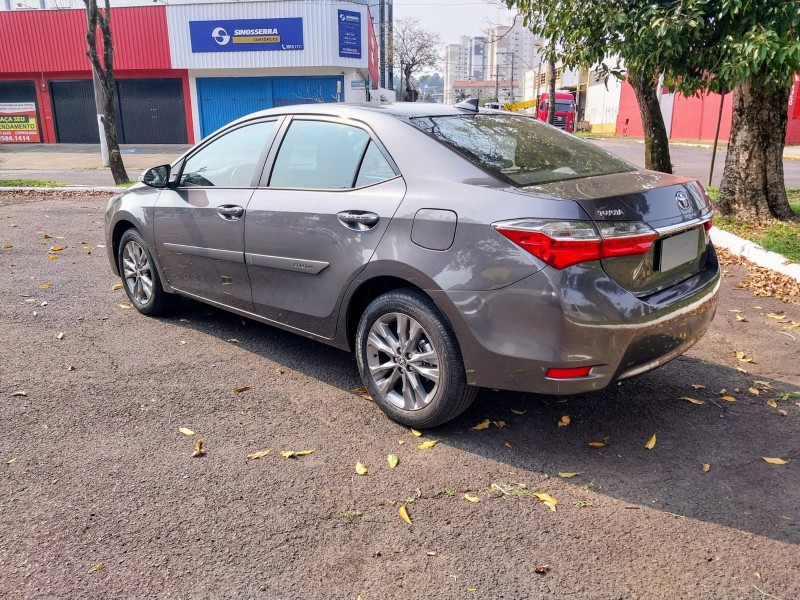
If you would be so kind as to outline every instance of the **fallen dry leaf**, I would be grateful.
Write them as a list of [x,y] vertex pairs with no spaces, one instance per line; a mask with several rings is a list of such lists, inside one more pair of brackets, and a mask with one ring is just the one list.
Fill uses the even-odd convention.
[[47,259],[52,259],[50,260],[58,259],[58,255],[54,254],[49,254],[47,257]]
[[131,309],[132,307],[132,305],[128,304],[118,304],[119,308],[124,309]]
[[252,389],[252,386],[246,385],[247,386],[243,386],[235,388],[234,387],[232,391],[236,393],[241,393]]
[[51,247],[50,248],[50,252],[58,252],[63,250],[65,248],[62,246],[53,246]]
[[729,402],[736,402],[736,399],[732,396],[728,395],[724,395],[719,399]]
[[400,506],[398,511],[399,517],[409,525],[412,525],[412,522],[408,513],[405,503]]
[[397,455],[393,454],[389,454],[388,456],[387,454],[387,462],[390,468],[393,469],[399,464],[399,459]]
[[56,337],[57,337],[58,340],[62,340],[65,336],[65,333],[63,332],[59,332]]
[[693,387],[695,390],[706,389],[706,386],[702,384],[692,384],[691,387]]
[[534,572],[538,574],[543,574],[547,573],[550,569],[549,565],[538,565],[534,567]]
[[195,442],[193,454],[190,456],[195,457],[201,457],[206,454],[206,450],[202,446],[203,443],[201,439],[199,439]]
[[371,395],[367,394],[363,394],[361,397],[366,400],[369,401],[373,401],[373,399]]
[[559,472],[558,475],[563,478],[572,478],[582,473],[578,472]]
[[48,233],[44,233],[43,236],[44,239],[52,239],[52,235]]
[[754,387],[750,387],[748,390],[750,393],[757,396],[760,395],[760,390]]
[[10,394],[11,397],[26,396],[28,396],[27,395],[26,391],[20,390],[16,391],[15,391]]
[[227,341],[230,343],[232,343],[237,344],[241,341],[235,338],[229,338]]
[[558,423],[558,427],[564,427],[568,425],[571,421],[570,417],[567,415],[563,415]]
[[354,393],[362,394],[367,393],[368,390],[364,387],[359,387],[353,390]]
[[710,464],[705,464],[705,462],[702,466],[702,471],[705,473],[709,472],[710,468],[711,468]]
[[787,314],[772,313],[768,313],[766,316],[769,318],[777,320],[783,320],[787,318]]
[[271,453],[272,449],[266,449],[264,450],[247,454],[245,459],[252,460],[256,460],[265,457]]
[[512,446],[507,440],[505,443],[504,441],[504,446],[507,448],[511,449],[512,447]]
[[415,437],[419,437],[423,435],[422,432],[412,428],[411,427],[410,431]]
[[556,506],[558,502],[555,498],[548,494],[538,492],[534,492],[533,495],[534,496],[545,504],[551,511],[556,512]]
[[367,475],[368,471],[367,467],[361,462],[360,461],[356,463],[355,468],[356,474],[362,476]]
[[522,410],[511,409],[511,412],[518,415],[523,415],[527,412]]
[[464,499],[471,503],[478,503],[480,502],[480,498],[476,496],[470,495],[469,493],[465,493],[463,497],[464,497]]
[[45,284],[40,284],[38,287],[41,289],[48,289],[52,288],[52,284],[48,283],[43,283]]
[[741,322],[747,322],[747,318],[741,315],[737,314],[734,316],[736,317],[736,321]]
[[737,371],[741,372],[745,375],[749,373],[744,369],[738,366],[736,368]]
[[315,450],[306,450],[302,451],[280,451],[280,455],[286,458],[293,458],[305,456],[312,454]]
[[5,249],[9,249],[13,248],[13,245],[11,244],[4,244],[3,247]]
[[506,426],[506,422],[502,420],[498,421],[493,421],[493,422],[497,428],[501,429],[505,427]]
[[6,465],[10,465],[15,463],[17,459],[15,458],[7,460],[5,462]]
[[606,443],[604,442],[591,441],[593,442],[588,442],[588,445],[594,447],[602,447],[606,446]]
[[91,574],[99,571],[104,567],[103,563],[97,563],[91,567],[87,572],[87,574]]
[[470,429],[475,430],[483,430],[487,429],[490,425],[490,420],[487,418],[482,421],[476,425],[470,428]]
[[763,460],[770,464],[777,465],[784,465],[788,463],[789,461],[780,458],[766,457],[762,457]]
[[645,447],[647,449],[651,449],[655,446],[656,442],[656,434],[654,433],[652,437],[646,442]]
[[779,408],[775,399],[770,399],[765,403],[769,406],[773,408]]
[[741,351],[736,351],[735,354],[737,359],[741,361],[742,362],[754,363],[754,361],[751,357],[747,357],[745,353]]
[[196,435],[194,431],[186,427],[183,427],[183,426],[179,428],[179,432],[187,436],[191,436]]
[[437,440],[429,440],[425,442],[424,442],[418,446],[418,449],[422,450],[426,450],[434,447],[438,442]]
[[763,307],[759,306],[753,306],[753,309],[759,310],[763,310]]
[[689,397],[681,397],[678,399],[687,401],[693,404],[700,405],[706,404],[704,400],[700,400]]

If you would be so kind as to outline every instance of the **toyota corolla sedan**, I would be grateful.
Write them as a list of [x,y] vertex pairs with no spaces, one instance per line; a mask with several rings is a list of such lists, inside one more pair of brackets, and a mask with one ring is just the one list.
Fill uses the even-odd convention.
[[105,220],[109,259],[134,306],[145,315],[159,315],[184,296],[354,352],[366,389],[390,419],[418,428],[434,427],[453,419],[470,405],[479,386],[554,395],[588,392],[653,369],[683,353],[701,338],[714,316],[721,273],[709,236],[712,214],[710,199],[697,181],[644,170],[544,123],[498,111],[483,111],[470,101],[454,106],[427,104],[366,105],[320,104],[271,109],[239,119],[205,139],[172,164],[147,170],[139,183],[110,201]]

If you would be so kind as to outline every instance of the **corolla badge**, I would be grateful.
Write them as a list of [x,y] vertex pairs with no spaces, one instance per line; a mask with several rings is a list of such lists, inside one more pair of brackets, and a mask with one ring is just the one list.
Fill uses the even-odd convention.
[[676,193],[675,199],[679,207],[682,211],[687,211],[690,207],[690,203],[689,198],[687,194],[681,191]]

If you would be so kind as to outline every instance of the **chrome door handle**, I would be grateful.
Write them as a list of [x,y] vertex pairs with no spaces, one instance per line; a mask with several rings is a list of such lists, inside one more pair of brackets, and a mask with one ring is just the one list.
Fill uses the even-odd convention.
[[217,210],[218,214],[225,220],[236,220],[240,218],[244,213],[244,208],[240,206],[229,205],[218,206]]
[[337,217],[342,224],[351,229],[358,230],[365,230],[374,227],[379,221],[380,217],[374,213],[362,211],[342,211],[337,214]]

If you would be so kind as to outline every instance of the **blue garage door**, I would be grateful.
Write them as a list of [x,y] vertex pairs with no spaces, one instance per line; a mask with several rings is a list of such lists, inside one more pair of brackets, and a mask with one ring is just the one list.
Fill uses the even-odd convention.
[[275,78],[259,77],[237,78],[197,78],[197,88],[201,136],[206,137],[217,129],[238,118],[263,109],[286,105],[337,101],[337,82],[343,82],[343,78],[339,76],[329,77],[291,77]]

